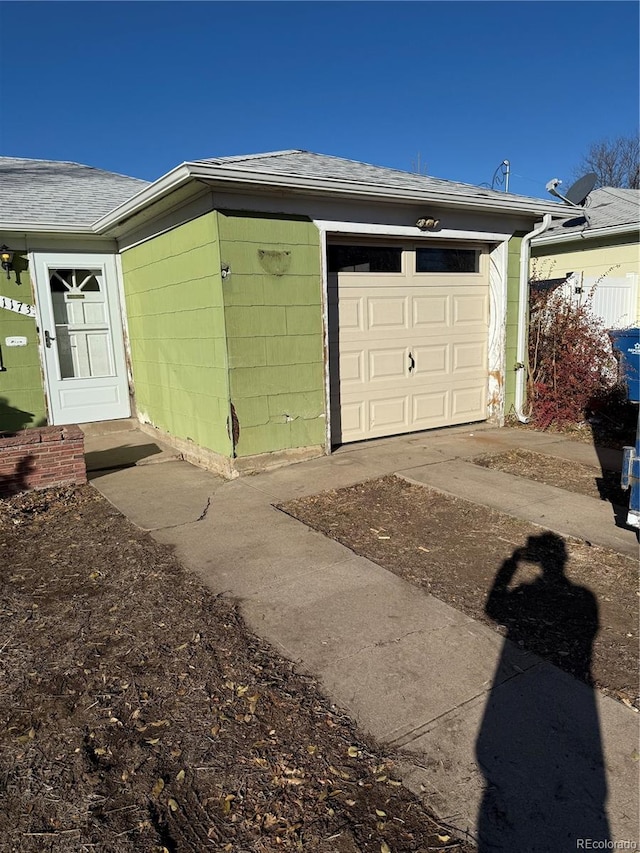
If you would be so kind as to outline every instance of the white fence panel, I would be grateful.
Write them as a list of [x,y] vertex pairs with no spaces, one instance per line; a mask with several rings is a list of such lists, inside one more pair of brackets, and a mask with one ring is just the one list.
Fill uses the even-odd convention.
[[[594,290],[592,306],[594,313],[602,318],[606,328],[623,328],[638,323],[638,275],[633,272],[623,277],[607,277],[599,281]],[[599,278],[585,276],[582,283],[583,299],[589,294]]]

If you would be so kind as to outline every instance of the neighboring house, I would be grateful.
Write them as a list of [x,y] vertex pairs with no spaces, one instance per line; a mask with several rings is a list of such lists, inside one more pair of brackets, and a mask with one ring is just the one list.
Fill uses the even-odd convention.
[[568,288],[575,298],[584,299],[592,292],[592,308],[602,319],[606,328],[622,328],[640,323],[640,289],[638,285],[640,274],[640,190],[605,187],[593,191],[589,196],[582,215],[580,211],[555,224],[532,241],[531,264],[532,275],[539,280],[568,280]]
[[523,400],[529,240],[540,217],[566,214],[557,204],[299,150],[186,162],[151,184],[75,164],[0,158],[0,242],[15,252],[9,278],[0,273],[0,345],[5,370],[0,375],[0,429],[13,428],[22,419],[26,425],[80,423],[134,416],[151,432],[180,449],[187,458],[233,476],[235,471],[326,452],[335,444],[488,419],[498,423]]

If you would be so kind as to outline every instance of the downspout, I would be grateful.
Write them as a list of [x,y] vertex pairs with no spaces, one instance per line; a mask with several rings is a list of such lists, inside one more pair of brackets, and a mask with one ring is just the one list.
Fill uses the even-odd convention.
[[522,238],[520,257],[520,273],[517,324],[516,373],[515,402],[515,413],[520,423],[528,423],[529,419],[522,411],[525,401],[525,389],[527,373],[527,314],[529,290],[529,272],[530,246],[531,240],[543,233],[551,225],[552,214],[545,214],[541,224]]

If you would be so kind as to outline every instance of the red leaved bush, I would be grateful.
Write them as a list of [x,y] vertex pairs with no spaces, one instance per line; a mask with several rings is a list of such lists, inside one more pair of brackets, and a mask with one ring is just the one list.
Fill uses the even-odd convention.
[[530,305],[528,393],[532,422],[543,430],[553,424],[559,426],[582,421],[591,400],[604,394],[616,383],[616,361],[601,319],[592,312],[592,292],[582,301],[577,300],[567,287],[559,287],[554,290],[537,289],[534,284],[531,290]]

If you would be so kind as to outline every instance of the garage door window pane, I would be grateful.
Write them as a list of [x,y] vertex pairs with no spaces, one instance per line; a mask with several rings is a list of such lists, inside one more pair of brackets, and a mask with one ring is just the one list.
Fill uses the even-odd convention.
[[479,269],[479,252],[474,249],[463,249],[436,247],[416,249],[416,272],[421,273],[477,273]]
[[332,273],[346,272],[385,273],[401,273],[401,261],[402,249],[397,247],[341,246],[328,246],[328,270]]

